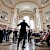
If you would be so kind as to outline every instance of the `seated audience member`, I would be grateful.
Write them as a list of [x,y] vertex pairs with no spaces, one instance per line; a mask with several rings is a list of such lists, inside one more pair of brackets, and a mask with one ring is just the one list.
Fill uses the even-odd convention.
[[31,37],[32,30],[29,30],[28,33],[28,42],[31,41],[30,35]]
[[47,32],[46,36],[44,40],[47,42],[48,46],[50,46],[50,30],[48,30],[48,34]]
[[41,32],[40,41],[42,42],[44,38],[46,32]]
[[4,42],[3,41],[3,34],[2,27],[0,27],[0,43]]
[[47,42],[48,46],[50,46],[50,40],[49,42],[50,38],[50,30],[49,28],[47,32],[48,33],[44,32],[44,36],[42,36],[42,38],[41,42],[45,42],[43,41]]
[[15,29],[13,32],[13,41],[17,39],[17,32],[18,32],[16,28]]

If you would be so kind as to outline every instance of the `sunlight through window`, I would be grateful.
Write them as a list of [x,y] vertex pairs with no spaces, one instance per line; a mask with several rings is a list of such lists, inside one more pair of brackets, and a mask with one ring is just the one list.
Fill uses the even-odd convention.
[[24,16],[24,18],[23,18],[29,26],[29,16]]
[[34,29],[34,20],[30,20],[30,28],[33,29]]
[[[23,18],[28,25],[29,25],[29,16],[24,16],[24,18]],[[28,29],[27,26],[26,29]]]
[[[23,18],[25,21],[30,27],[30,29],[35,29],[35,25],[33,24],[35,24],[33,19],[29,19],[31,18],[28,16],[24,16]],[[21,18],[19,21],[19,23],[23,21]],[[20,29],[21,27],[22,26],[17,27]],[[28,29],[28,27],[25,28]]]

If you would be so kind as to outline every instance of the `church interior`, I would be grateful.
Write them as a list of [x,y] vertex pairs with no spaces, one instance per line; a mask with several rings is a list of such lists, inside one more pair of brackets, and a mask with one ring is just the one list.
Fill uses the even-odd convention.
[[[50,0],[0,0],[0,50],[50,50]],[[24,19],[25,21],[30,27],[31,28],[26,27],[27,36],[26,34],[25,38],[26,36],[25,40],[26,38],[25,43],[25,48],[22,48],[23,40],[24,40],[23,38],[19,44],[19,49],[17,46],[20,33],[21,26],[18,27],[17,25],[23,21]],[[29,34],[29,29],[30,31],[30,36],[29,36],[28,32]]]

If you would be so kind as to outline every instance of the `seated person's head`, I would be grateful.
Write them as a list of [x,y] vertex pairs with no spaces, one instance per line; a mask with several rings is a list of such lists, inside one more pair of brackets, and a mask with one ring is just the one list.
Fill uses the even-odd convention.
[[44,33],[46,33],[45,31]]
[[43,31],[40,31],[40,33],[43,33]]
[[47,25],[47,28],[50,29],[50,25]]
[[49,35],[50,34],[50,30],[48,30]]

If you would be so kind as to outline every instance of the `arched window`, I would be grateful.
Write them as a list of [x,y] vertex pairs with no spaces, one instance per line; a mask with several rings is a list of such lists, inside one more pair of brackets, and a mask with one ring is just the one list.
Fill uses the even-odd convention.
[[[24,16],[23,18],[28,25],[29,25],[29,16]],[[27,26],[26,29],[28,29]]]
[[24,16],[23,18],[26,22],[29,26],[29,16]]
[[30,27],[31,29],[35,29],[35,25],[33,24],[35,24],[33,19],[31,19],[30,22]]
[[[33,18],[31,20],[29,16],[24,16],[23,18],[25,21],[30,27],[30,29],[35,29],[35,24]],[[19,21],[19,23],[22,22],[22,17]],[[18,28],[20,29],[22,27],[19,26]],[[28,27],[25,28],[28,29]]]

